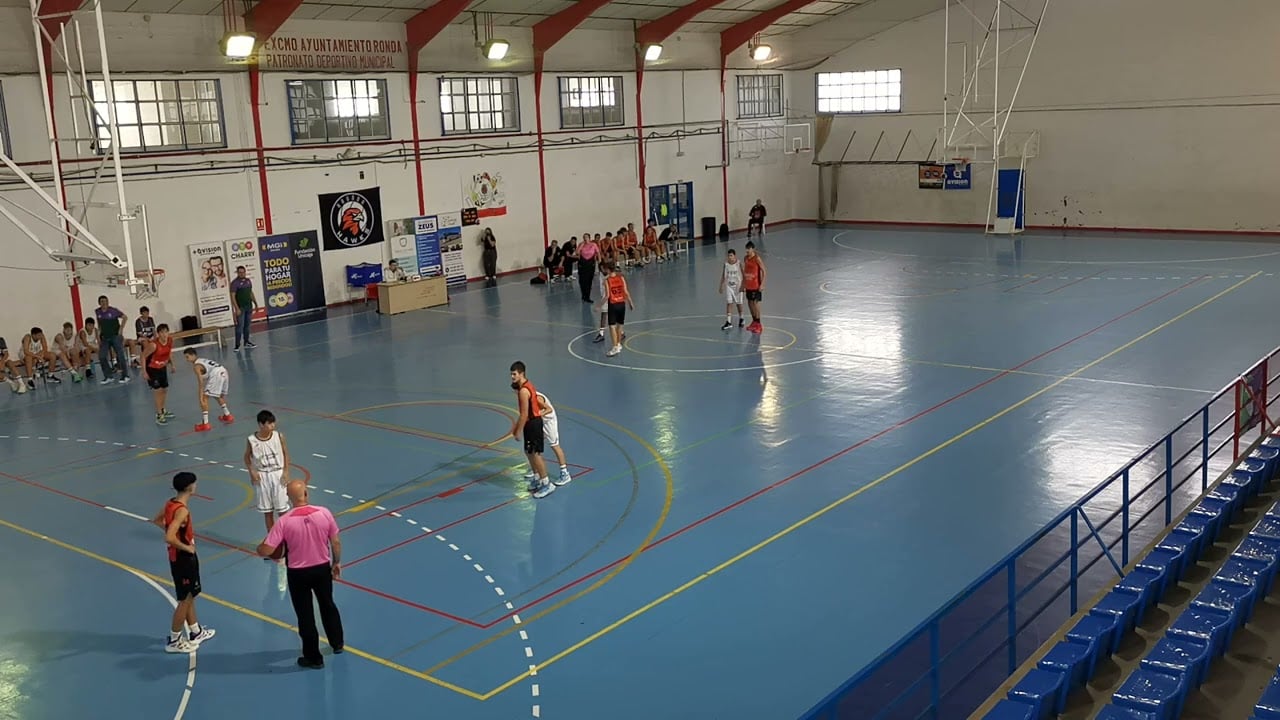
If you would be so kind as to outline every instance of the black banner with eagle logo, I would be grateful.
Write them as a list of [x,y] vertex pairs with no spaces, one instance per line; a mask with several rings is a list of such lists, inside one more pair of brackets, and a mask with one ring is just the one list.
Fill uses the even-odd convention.
[[319,203],[323,249],[327,251],[362,247],[382,243],[384,238],[379,187],[360,190],[319,195]]

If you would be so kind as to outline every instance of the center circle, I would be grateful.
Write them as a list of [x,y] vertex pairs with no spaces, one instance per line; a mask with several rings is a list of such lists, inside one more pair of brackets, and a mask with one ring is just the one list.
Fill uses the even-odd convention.
[[[807,350],[812,356],[783,362],[763,362],[764,353],[777,352],[793,348],[799,341],[796,334],[781,328],[769,326],[764,328],[762,336],[771,333],[787,338],[786,344],[770,344],[747,352],[723,355],[675,355],[634,349],[632,342],[635,338],[648,336],[714,342],[714,339],[662,333],[661,328],[628,335],[624,343],[627,352],[643,357],[671,360],[707,361],[724,359],[728,360],[759,355],[762,359],[758,364],[740,367],[728,366],[702,368],[650,367],[624,364],[614,359],[594,359],[581,353],[574,347],[581,341],[596,334],[598,330],[589,330],[571,339],[566,347],[569,354],[581,361],[610,368],[650,372],[705,373],[764,370],[791,365],[813,362],[822,356],[819,351]],[[724,315],[694,315],[665,317],[630,321],[626,327],[691,320],[720,320]],[[766,321],[804,322],[817,326],[824,324],[810,319],[771,316]]]

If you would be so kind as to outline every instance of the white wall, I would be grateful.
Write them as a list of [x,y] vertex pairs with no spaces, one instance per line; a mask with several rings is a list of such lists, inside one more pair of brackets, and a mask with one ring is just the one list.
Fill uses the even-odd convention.
[[[1027,221],[1031,225],[1106,228],[1147,228],[1207,230],[1280,230],[1275,189],[1280,181],[1280,164],[1270,161],[1280,152],[1280,123],[1276,123],[1276,105],[1280,98],[1280,53],[1272,32],[1280,23],[1280,5],[1270,0],[1244,0],[1208,4],[1192,0],[1077,0],[1052,3],[1008,129],[1041,132],[1040,156],[1029,163]],[[848,148],[847,159],[870,160],[876,140],[881,141],[875,160],[893,160],[911,130],[903,160],[924,160],[941,122],[944,14],[935,13],[858,43],[815,68],[814,72],[902,68],[904,75],[904,113],[837,118],[820,159],[837,161]],[[918,190],[915,164],[845,166],[823,172],[827,190],[838,171],[838,201],[833,220],[982,223],[985,219],[991,166],[976,166],[973,192]],[[1003,69],[1000,82],[1006,90],[1014,84],[1020,65]],[[952,40],[970,42],[970,53],[982,41],[965,25],[963,36]]]
[[[192,242],[256,237],[255,219],[265,216],[257,168],[248,73],[223,63],[212,48],[221,29],[202,17],[110,14],[107,24],[113,78],[163,77],[170,68],[191,77],[220,79],[227,150],[126,158],[128,200],[147,205],[155,263],[168,272],[160,296],[146,303],[168,322],[194,312],[194,294],[186,248]],[[571,34],[548,55],[542,93],[548,233],[561,241],[588,230],[602,233],[643,219],[636,147],[636,80],[624,34],[586,29]],[[499,271],[527,268],[541,260],[543,237],[533,75],[517,72],[521,109],[518,133],[443,138],[436,94],[441,74],[488,71],[471,44],[470,27],[452,26],[421,54],[418,108],[425,204],[428,214],[461,207],[461,175],[483,170],[503,174],[508,215],[487,221],[500,242]],[[305,75],[301,72],[263,71],[260,107],[272,230],[277,233],[318,229],[317,194],[374,186],[381,187],[384,216],[388,219],[418,215],[408,78],[400,58],[394,71],[360,75],[329,73],[308,75],[384,78],[387,82],[392,142],[292,147],[284,81]],[[719,73],[715,70],[663,70],[646,70],[643,91],[648,185],[693,181],[696,217],[713,216],[723,223]],[[49,188],[49,154],[26,14],[0,7],[0,90],[4,92],[16,160]],[[72,317],[69,292],[56,265],[6,226],[3,238],[16,254],[0,268],[0,285],[32,300],[21,312],[0,317],[0,330],[12,345],[33,322],[49,329]],[[746,209],[759,196],[769,204],[771,222],[813,215],[793,200],[794,186],[813,187],[809,162],[762,160],[732,160],[728,175],[731,227],[745,226]],[[561,132],[555,69],[585,67],[623,77],[626,123],[623,127]],[[403,25],[290,21],[279,34],[403,39]],[[383,259],[380,247],[322,253],[328,302],[345,301],[344,265]],[[717,61],[716,37],[685,34],[667,44],[669,53],[685,59],[665,66]],[[68,183],[69,200],[76,202],[99,160],[86,149],[65,145],[64,172],[81,174]],[[90,217],[90,228],[108,244],[119,249],[124,243],[107,210]],[[0,197],[40,210],[32,195],[0,171]],[[71,136],[67,82],[58,78],[55,111],[62,135]],[[482,274],[476,228],[467,228],[465,261],[470,276]],[[139,304],[123,291],[105,293],[133,317]],[[736,117],[735,81],[731,71],[726,83],[729,121]],[[92,308],[103,288],[89,284],[80,289],[86,308]],[[505,28],[500,34],[522,48],[520,29]],[[503,65],[517,70],[528,63],[517,53]],[[114,199],[114,188],[104,184],[95,200]],[[56,245],[57,235],[38,225],[43,240]],[[787,77],[785,92],[808,87]],[[354,159],[336,159],[348,147],[358,153]]]

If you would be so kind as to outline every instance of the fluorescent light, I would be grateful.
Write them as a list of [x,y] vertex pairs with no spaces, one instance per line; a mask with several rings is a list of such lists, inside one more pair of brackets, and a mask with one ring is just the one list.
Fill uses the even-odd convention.
[[754,61],[761,62],[768,60],[771,56],[772,50],[771,46],[766,44],[761,44],[753,47],[751,51],[751,56]]
[[658,44],[650,44],[645,49],[645,54],[644,56],[645,60],[650,62],[655,61],[660,57],[662,50],[662,45]]
[[509,42],[499,39],[494,39],[487,42],[484,47],[484,51],[488,60],[502,60],[505,56],[509,48]]
[[224,56],[231,59],[246,59],[253,55],[256,44],[256,36],[252,33],[239,33],[233,32],[224,36],[221,42]]

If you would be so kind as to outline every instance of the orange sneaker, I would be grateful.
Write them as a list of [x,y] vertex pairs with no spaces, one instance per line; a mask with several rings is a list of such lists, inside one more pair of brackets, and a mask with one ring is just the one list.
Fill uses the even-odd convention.
[[210,424],[206,423],[196,424],[194,430],[197,432],[206,432],[212,429]]
[[218,419],[223,422],[229,424],[234,422],[234,416],[230,414],[222,415]]

